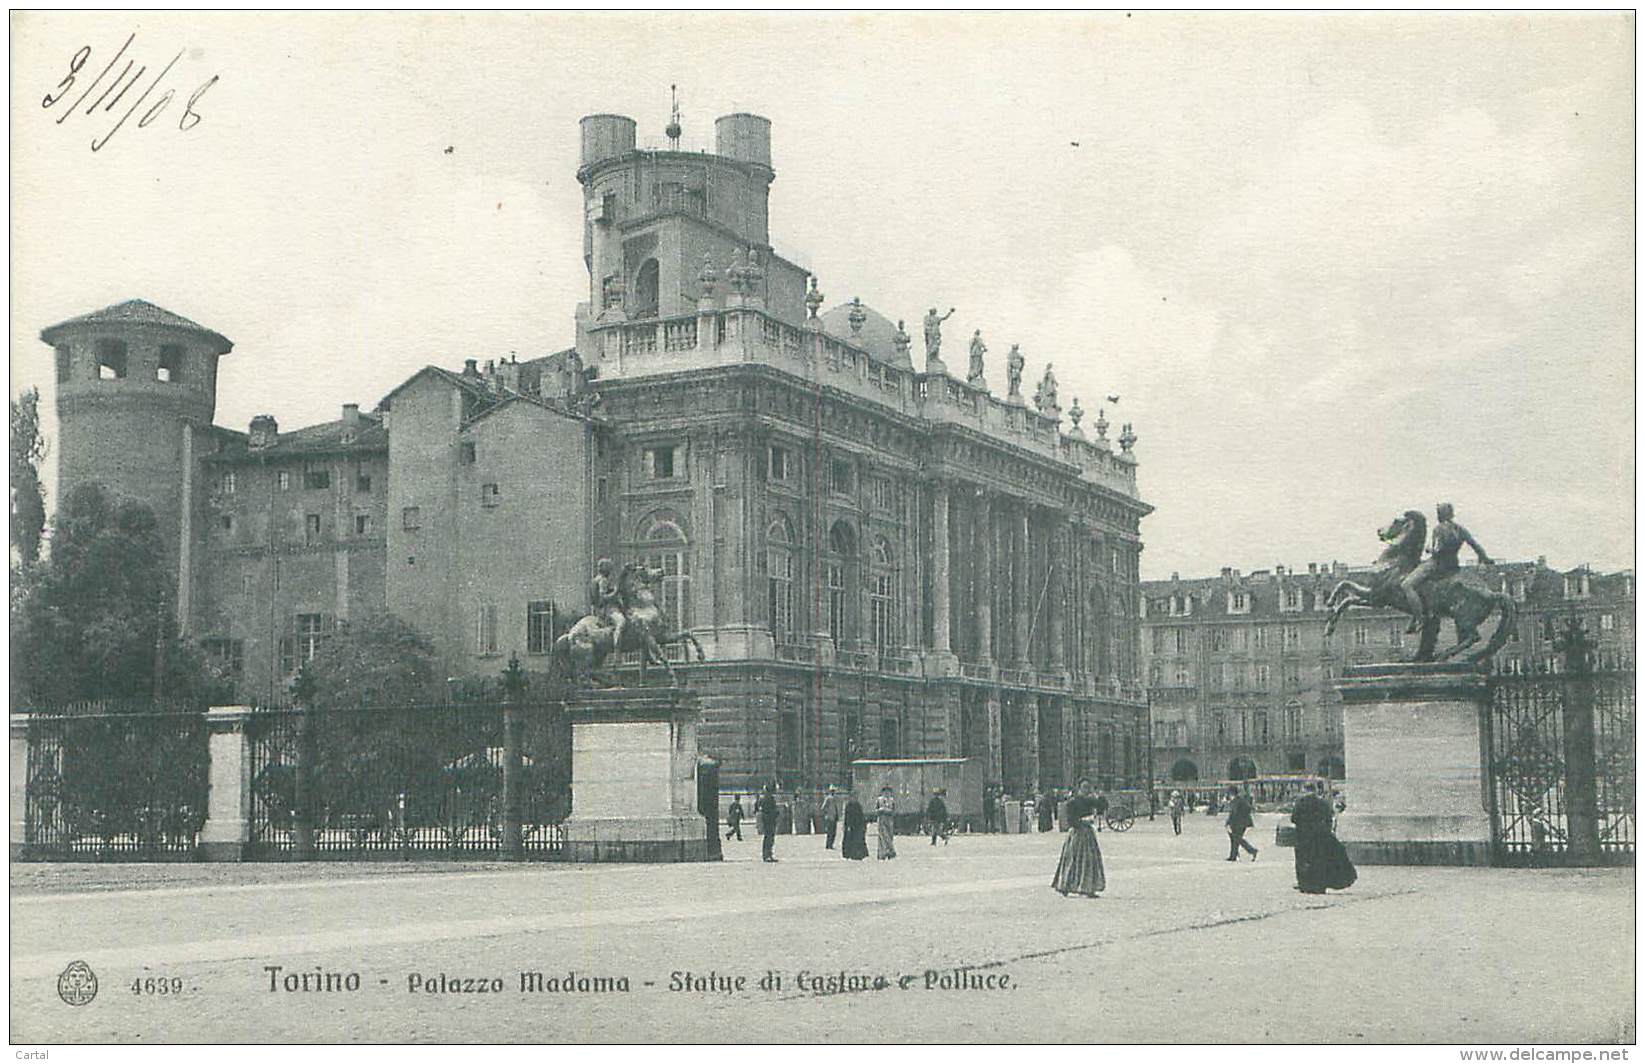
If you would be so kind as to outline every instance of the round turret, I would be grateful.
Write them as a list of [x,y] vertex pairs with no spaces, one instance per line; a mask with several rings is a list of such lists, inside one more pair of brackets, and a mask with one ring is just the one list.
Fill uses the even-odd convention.
[[770,134],[771,122],[764,117],[748,113],[737,113],[720,117],[716,121],[716,154],[740,161],[757,164],[769,169],[771,165]]
[[584,117],[580,120],[581,138],[581,167],[587,167],[606,159],[622,155],[635,149],[636,141],[636,121],[624,116],[608,114],[597,114]]
[[214,416],[218,357],[232,350],[232,343],[218,333],[141,300],[134,300],[49,326],[39,335],[55,349],[56,378],[58,498],[65,498],[81,483],[100,482],[112,495],[141,501],[151,508],[175,561],[182,537],[188,535],[198,490],[193,484],[202,442]]

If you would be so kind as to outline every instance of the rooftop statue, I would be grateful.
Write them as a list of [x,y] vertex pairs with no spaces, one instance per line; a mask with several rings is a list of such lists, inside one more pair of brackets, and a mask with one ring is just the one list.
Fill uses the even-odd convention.
[[967,383],[978,386],[984,385],[985,370],[984,359],[987,349],[978,328],[974,333],[970,343],[970,359],[967,377]]
[[1021,382],[1026,360],[1019,350],[1019,345],[1014,343],[1011,347],[1007,357],[1007,367],[1008,397],[1021,398]]
[[683,642],[695,649],[698,661],[704,660],[702,649],[690,632],[676,630],[657,602],[663,573],[636,563],[625,564],[618,573],[609,559],[601,558],[590,584],[590,612],[554,642],[550,660],[552,672],[584,685],[612,686],[598,671],[611,653],[639,652],[642,685],[649,665],[662,664],[674,684],[678,679],[661,646]]
[[955,312],[952,306],[947,313],[939,316],[933,306],[924,318],[924,336],[927,359],[940,358],[941,334],[941,324]]
[[908,359],[911,346],[911,336],[906,332],[904,320],[899,319],[892,338],[894,349],[899,361]]
[[[1377,561],[1377,570],[1368,585],[1345,579],[1334,586],[1325,603],[1332,610],[1326,631],[1329,636],[1345,612],[1354,607],[1394,609],[1410,613],[1421,635],[1414,662],[1445,660],[1462,656],[1469,662],[1483,662],[1502,648],[1514,628],[1517,607],[1510,595],[1489,589],[1476,574],[1462,572],[1457,556],[1463,544],[1472,545],[1485,565],[1493,563],[1469,534],[1452,520],[1452,507],[1446,502],[1437,507],[1438,524],[1428,559],[1421,558],[1427,530],[1425,515],[1409,509],[1377,533],[1385,547]],[[1457,642],[1441,653],[1435,653],[1441,618],[1450,617],[1456,629]],[[1472,650],[1481,638],[1479,626],[1495,612],[1500,619],[1485,646]]]
[[1039,387],[1042,411],[1048,414],[1053,414],[1059,409],[1058,394],[1058,383],[1052,368],[1052,364],[1048,362],[1041,382]]

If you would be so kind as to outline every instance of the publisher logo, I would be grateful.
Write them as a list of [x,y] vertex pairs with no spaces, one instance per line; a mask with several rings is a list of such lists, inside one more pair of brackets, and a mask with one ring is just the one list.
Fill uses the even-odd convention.
[[57,979],[57,991],[61,999],[70,1006],[82,1006],[88,1004],[95,998],[98,987],[97,980],[89,965],[82,961],[76,961],[67,966]]

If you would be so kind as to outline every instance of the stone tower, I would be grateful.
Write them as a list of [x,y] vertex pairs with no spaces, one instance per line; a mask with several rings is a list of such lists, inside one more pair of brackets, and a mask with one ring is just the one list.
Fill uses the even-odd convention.
[[[768,223],[769,188],[775,176],[771,164],[770,121],[760,116],[740,112],[716,119],[714,152],[636,148],[636,123],[632,118],[604,113],[581,119],[581,157],[577,178],[583,188],[585,209],[584,258],[590,275],[589,322],[633,321],[693,314],[699,307],[700,277],[705,256],[723,275],[736,254],[745,257],[752,248],[762,268],[752,297],[776,317],[802,322],[805,271],[771,254]],[[678,119],[669,127],[670,141],[678,141]]]
[[135,299],[49,326],[39,335],[55,349],[58,440],[56,449],[59,498],[65,498],[81,483],[100,482],[113,495],[135,499],[151,506],[178,575],[177,603],[179,623],[187,629],[190,612],[192,561],[200,532],[201,501],[207,494],[198,483],[198,457],[210,431],[215,408],[218,358],[233,349],[226,337],[145,301]]

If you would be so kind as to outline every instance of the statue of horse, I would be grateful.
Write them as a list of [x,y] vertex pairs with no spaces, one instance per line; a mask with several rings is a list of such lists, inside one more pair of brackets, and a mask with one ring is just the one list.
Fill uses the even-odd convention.
[[621,646],[613,646],[614,627],[594,615],[583,617],[553,643],[550,660],[551,670],[557,675],[570,677],[579,683],[611,686],[599,671],[611,653],[639,652],[643,685],[650,664],[660,664],[666,669],[671,684],[677,683],[677,676],[661,647],[675,643],[689,644],[695,651],[698,662],[705,660],[701,645],[688,631],[674,630],[657,601],[656,590],[664,574],[635,563],[624,565],[618,581],[619,590],[629,607],[628,619],[624,626]]
[[[1516,605],[1510,596],[1487,589],[1459,572],[1429,582],[1419,589],[1427,613],[1413,661],[1422,662],[1450,659],[1470,650],[1481,640],[1479,626],[1495,612],[1500,618],[1486,645],[1465,655],[1469,662],[1478,662],[1493,656],[1506,643],[1516,621]],[[1409,605],[1401,589],[1401,580],[1419,565],[1427,534],[1427,520],[1420,512],[1408,510],[1377,533],[1386,546],[1377,560],[1377,571],[1368,585],[1345,579],[1334,586],[1325,603],[1332,611],[1325,631],[1329,637],[1345,612],[1353,607],[1392,608],[1409,615]],[[1441,617],[1451,617],[1456,628],[1457,643],[1435,656]]]

